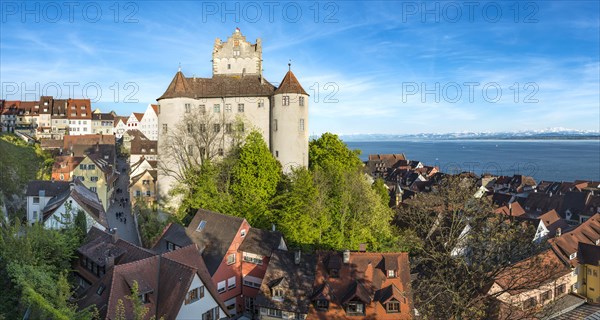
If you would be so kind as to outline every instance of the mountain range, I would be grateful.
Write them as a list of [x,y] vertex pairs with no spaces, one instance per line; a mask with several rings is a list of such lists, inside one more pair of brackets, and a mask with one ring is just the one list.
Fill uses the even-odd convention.
[[600,131],[580,130],[561,128],[549,128],[541,130],[533,130],[509,132],[468,132],[446,133],[429,133],[407,134],[344,134],[339,137],[344,141],[387,141],[410,140],[600,140]]

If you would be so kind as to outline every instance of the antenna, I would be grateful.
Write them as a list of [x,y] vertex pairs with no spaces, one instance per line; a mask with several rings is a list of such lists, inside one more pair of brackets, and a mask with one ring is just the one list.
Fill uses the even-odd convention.
[[181,72],[181,64],[179,61],[178,72]]
[[290,72],[291,70],[291,61],[293,60],[289,59],[288,66]]

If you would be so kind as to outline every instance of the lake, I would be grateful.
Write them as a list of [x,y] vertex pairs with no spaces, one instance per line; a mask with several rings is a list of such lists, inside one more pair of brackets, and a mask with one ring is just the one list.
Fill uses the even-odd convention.
[[498,175],[506,175],[521,174],[533,176],[537,182],[542,180],[561,181],[588,180],[600,181],[600,140],[437,140],[433,141],[384,141],[346,142],[351,149],[361,149],[361,160],[366,161],[369,154],[404,153],[409,160],[418,160],[427,165],[439,166],[442,172],[451,173],[469,171],[479,174],[486,172]]

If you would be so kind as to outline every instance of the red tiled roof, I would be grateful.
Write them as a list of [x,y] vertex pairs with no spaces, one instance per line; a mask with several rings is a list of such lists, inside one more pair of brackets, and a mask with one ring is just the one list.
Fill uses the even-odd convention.
[[299,82],[291,70],[287,72],[278,88],[275,90],[275,94],[290,93],[294,93],[299,94],[308,95]]

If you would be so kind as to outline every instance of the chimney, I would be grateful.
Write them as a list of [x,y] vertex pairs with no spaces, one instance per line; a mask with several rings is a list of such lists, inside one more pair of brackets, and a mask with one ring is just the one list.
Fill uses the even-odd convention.
[[301,250],[297,250],[295,253],[294,259],[294,263],[297,265],[301,264],[300,263],[301,257]]
[[350,251],[348,250],[344,250],[343,255],[343,263],[348,264],[350,259]]
[[559,228],[557,228],[556,233],[556,237],[560,237],[562,234],[562,230],[559,226]]
[[512,203],[508,203],[509,214],[510,216],[514,215],[512,214],[513,212],[512,207]]
[[359,252],[366,252],[366,244],[364,243],[360,243],[359,246]]
[[112,235],[112,242],[115,243],[119,240],[119,237],[117,233],[117,228],[113,228],[109,229],[109,233]]
[[109,255],[106,259],[106,268],[104,269],[108,270],[113,267],[114,267],[115,257],[113,255]]

